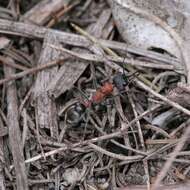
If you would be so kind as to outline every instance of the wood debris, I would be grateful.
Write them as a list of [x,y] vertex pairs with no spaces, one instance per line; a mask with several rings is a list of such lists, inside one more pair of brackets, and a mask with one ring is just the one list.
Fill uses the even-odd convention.
[[[109,0],[105,1],[101,0],[73,0],[9,1],[5,0],[0,6],[0,168],[0,189],[39,190],[59,190],[68,189],[81,190],[98,189],[105,190],[110,189],[125,190],[130,189],[134,190],[153,189],[174,190],[189,189],[190,167],[189,135],[190,131],[190,107],[189,103],[190,93],[188,57],[188,40],[184,41],[184,36],[179,33],[180,29],[176,30],[168,25],[161,13],[170,10],[166,7],[160,12],[155,13],[146,7],[154,1],[142,0],[139,5],[136,0]],[[135,42],[128,40],[130,36],[124,36],[122,26],[129,27],[130,17],[121,15],[127,11],[138,17],[141,23],[146,20],[154,27],[160,27],[173,41],[179,53],[164,48],[164,44],[158,48],[149,48],[148,42],[143,45],[137,37]],[[155,35],[155,31],[150,28],[145,24],[139,23]],[[181,6],[177,11],[182,11]],[[144,5],[144,1],[150,3]],[[172,44],[166,44],[167,48]]]

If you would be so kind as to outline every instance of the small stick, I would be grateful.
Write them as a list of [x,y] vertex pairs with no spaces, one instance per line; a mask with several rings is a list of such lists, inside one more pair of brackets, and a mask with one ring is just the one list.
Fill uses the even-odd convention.
[[20,105],[18,111],[19,109],[19,113],[20,115],[23,109],[25,104],[29,98],[32,92],[33,88],[33,86],[32,86],[27,93]]
[[[139,137],[141,145],[143,149],[143,151],[146,151],[146,149],[143,135],[140,122],[139,123],[139,119],[136,123]],[[148,160],[143,160],[143,164],[146,177],[147,177],[146,181],[147,185],[147,189],[150,190],[150,179]],[[129,101],[130,102],[135,118],[138,116],[136,109],[136,107],[131,95],[130,94],[128,95]]]
[[157,176],[156,180],[153,185],[152,188],[152,190],[156,190],[160,184],[162,180],[166,175],[172,164],[176,157],[183,147],[188,139],[190,134],[190,124],[184,132],[183,136],[182,136],[180,141],[177,144],[174,150],[170,155],[169,158],[163,167],[163,168],[159,174]]
[[[107,55],[105,56],[95,54],[85,53],[80,53],[68,50],[62,47],[61,49],[56,46],[49,44],[50,47],[55,49],[60,50],[71,55],[79,58],[82,59],[89,61],[98,62],[105,62],[106,60],[121,63],[125,63],[129,65],[139,67],[137,66],[148,68],[160,69],[169,70],[173,70],[179,73],[180,73],[184,74],[181,71],[177,70],[174,69],[176,68],[172,65],[166,64],[157,64],[149,62],[140,61],[136,60],[135,62],[131,59],[120,57],[115,57]],[[135,72],[134,70],[133,74]]]
[[77,5],[79,4],[79,1],[77,1],[72,4],[63,8],[64,9],[60,11],[54,15],[53,16],[53,17],[48,23],[46,26],[48,27],[52,27],[53,25],[57,23],[57,20],[58,22],[60,17],[61,17],[66,13],[72,9]]
[[[18,107],[17,94],[16,83],[13,81],[7,85],[7,97],[6,95],[7,101],[7,120],[9,128],[9,141],[11,148],[11,152],[13,157],[13,161],[15,169],[16,174],[16,179],[17,189],[22,190],[28,190],[28,184],[27,179],[26,170],[24,162],[24,156],[22,146],[21,135],[19,126],[18,113]],[[5,66],[4,69],[5,75],[8,76],[13,73],[14,73],[14,69],[10,67]],[[12,59],[9,60],[12,61]]]
[[15,80],[23,77],[29,74],[34,74],[45,69],[52,67],[59,64],[63,64],[64,63],[63,60],[54,60],[56,61],[52,61],[45,65],[42,65],[29,69],[26,70],[17,74],[10,75],[10,76],[1,80],[0,81],[0,85],[1,85],[8,82],[12,80]]
[[[30,24],[19,22],[15,22],[2,19],[0,19],[0,33],[6,34],[10,34],[20,36],[24,36],[28,38],[36,39],[44,39],[45,34],[50,31],[54,33],[58,39],[59,42],[62,43],[69,45],[80,47],[87,48],[91,45],[90,40],[81,35],[74,34],[56,30],[50,29],[32,24],[30,22]],[[180,69],[181,70],[183,70],[181,66],[181,61],[178,59],[170,57],[151,51],[140,48],[134,47],[122,42],[108,40],[98,39],[99,43],[103,46],[108,47],[115,50],[121,50],[127,52],[131,54],[135,54],[155,60],[161,62],[174,65]]]
[[13,62],[9,62],[6,58],[7,57],[0,56],[0,63],[14,68],[17,69],[24,71],[28,69],[27,67],[17,64]]
[[153,125],[148,124],[144,126],[144,128],[154,130],[152,131],[156,131],[156,133],[160,133],[162,135],[167,138],[170,138],[170,136],[167,132],[160,128]]
[[93,36],[91,35],[87,32],[75,24],[71,23],[71,26],[77,31],[89,39],[94,43],[97,44],[103,49],[110,55],[117,57],[118,57],[116,53],[109,48],[104,46],[101,46],[103,45],[99,43],[97,39]]
[[[104,50],[110,55],[117,58],[119,57],[114,51],[109,48],[104,46],[93,36],[88,33],[84,30],[78,26],[74,24],[71,25],[79,32],[89,39],[96,44],[98,44],[100,48],[102,48]],[[138,78],[148,85],[149,85],[150,87],[151,83],[149,80],[142,76],[139,76]],[[130,66],[131,65],[126,65],[126,67],[129,71],[134,72],[135,72],[135,69]]]
[[[179,183],[181,184],[169,185],[162,185],[158,187],[158,190],[189,190],[190,188],[190,183]],[[133,186],[128,185],[127,187],[116,189],[119,190],[147,190],[147,187],[143,185],[139,185]]]
[[116,154],[106,150],[92,143],[88,143],[90,144],[88,145],[96,151],[106,155],[115,159],[126,161],[133,161],[140,160],[144,157],[142,155],[130,156],[125,156],[120,154]]
[[[153,90],[148,86],[142,82],[136,79],[134,79],[134,80],[138,86],[142,88],[146,91],[150,93],[156,97],[160,99],[173,107],[174,107],[182,112],[183,112],[188,115],[190,116],[190,111],[177,103],[174,103],[176,102],[170,100],[166,97],[162,95],[161,95]],[[64,48],[60,48],[52,45],[48,45],[53,48],[58,49],[61,51],[62,51],[71,55],[82,59],[86,59],[87,58],[83,57],[79,54],[75,52],[73,52]],[[118,70],[121,72],[123,71],[123,68],[122,68],[118,65],[112,62],[109,62],[108,66],[112,67],[113,69]],[[0,83],[1,85],[1,80]]]
[[[145,116],[154,111],[160,107],[161,106],[157,105],[152,108],[151,108],[144,112],[126,125],[125,128],[124,128],[121,130],[120,131],[109,134],[103,135],[102,136],[93,138],[89,140],[86,140],[82,142],[76,143],[69,147],[70,146],[64,146],[60,148],[44,153],[45,157],[47,157],[56,154],[65,150],[79,146],[85,145],[91,143],[98,142],[104,140],[110,139],[122,135],[126,132],[126,129],[137,121],[141,119]],[[43,156],[42,154],[41,154],[34,157],[30,158],[26,160],[25,159],[25,163],[30,163],[38,160],[44,157]]]

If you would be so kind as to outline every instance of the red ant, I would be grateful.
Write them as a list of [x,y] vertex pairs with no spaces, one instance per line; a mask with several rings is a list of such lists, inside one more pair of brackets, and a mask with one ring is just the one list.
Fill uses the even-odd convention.
[[[98,89],[96,91],[92,96],[90,99],[85,95],[85,93],[76,87],[74,85],[74,88],[80,92],[86,100],[82,99],[82,100],[80,99],[81,108],[79,105],[78,105],[81,109],[79,114],[77,114],[75,112],[79,113],[78,112],[80,111],[77,108],[77,106],[72,109],[70,113],[75,113],[74,116],[76,117],[76,122],[71,122],[75,125],[78,125],[78,123],[81,119],[82,117],[81,115],[85,108],[90,108],[99,104],[103,102],[108,96],[112,95],[114,88],[118,88],[117,89],[119,92],[119,94],[126,92],[126,86],[128,86],[134,76],[135,75],[140,73],[136,72],[135,72],[129,75],[128,76],[125,72],[125,70],[123,67],[123,73],[119,72],[115,74],[112,78],[112,82],[107,81]],[[73,114],[68,114],[72,116]]]
[[129,84],[131,80],[129,78],[135,74],[138,72],[136,72],[129,76],[127,77],[125,74],[119,73],[113,77],[113,83],[109,82],[105,82],[104,85],[99,88],[93,95],[90,100],[87,101],[82,104],[86,107],[90,107],[94,104],[98,104],[104,100],[107,96],[111,95],[114,89],[115,86],[121,94],[123,92],[125,91],[125,87]]
[[103,83],[105,84],[99,88],[91,98],[91,99],[83,103],[85,106],[86,107],[91,107],[93,103],[94,104],[97,104],[103,101],[105,97],[109,96],[113,91],[114,87],[112,83],[108,82],[105,82],[107,83]]

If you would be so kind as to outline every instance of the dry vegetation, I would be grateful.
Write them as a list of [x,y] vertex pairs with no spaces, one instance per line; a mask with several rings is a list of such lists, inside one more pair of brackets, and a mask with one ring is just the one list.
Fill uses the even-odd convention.
[[[136,7],[131,7],[119,0],[115,0],[115,4],[110,0],[53,0],[30,1],[26,0],[0,0],[0,142],[0,189],[37,190],[72,190],[109,190],[113,189],[128,190],[160,189],[165,190],[186,190],[190,188],[190,153],[189,148],[190,126],[190,105],[189,101],[190,95],[189,81],[190,77],[187,51],[183,45],[183,40],[180,35],[160,18]],[[163,29],[172,38],[180,52],[180,56],[172,55],[162,49],[148,50],[142,47],[130,45],[123,40],[119,26],[113,11],[116,4],[140,16],[149,20]]]

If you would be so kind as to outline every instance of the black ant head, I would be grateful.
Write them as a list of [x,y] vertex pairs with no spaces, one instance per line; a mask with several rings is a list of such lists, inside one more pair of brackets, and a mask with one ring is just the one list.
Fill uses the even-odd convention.
[[113,83],[115,86],[120,92],[125,90],[125,87],[129,85],[134,79],[135,77],[139,75],[139,72],[137,71],[133,73],[128,75],[127,74],[118,72],[113,78]]
[[127,84],[128,84],[128,80],[126,75],[122,73],[120,73],[120,72],[116,74],[113,78],[113,83],[118,90],[120,91],[124,91]]

